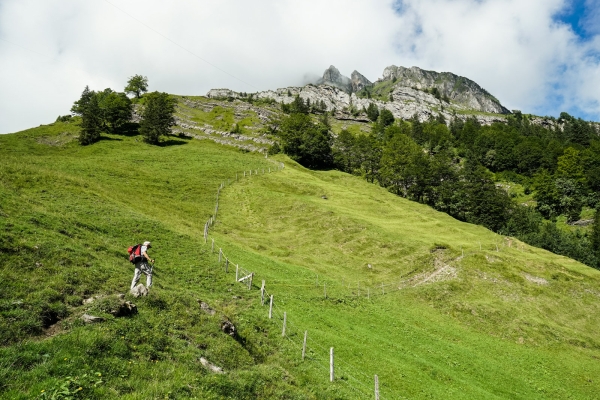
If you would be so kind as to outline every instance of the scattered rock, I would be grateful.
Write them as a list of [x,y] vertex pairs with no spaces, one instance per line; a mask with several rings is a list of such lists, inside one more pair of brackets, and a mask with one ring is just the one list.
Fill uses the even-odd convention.
[[36,261],[35,266],[39,268],[39,267],[43,267],[43,263],[39,262],[37,262]]
[[103,322],[105,319],[101,317],[91,315],[87,314],[83,314],[81,318],[85,323],[96,323]]
[[132,289],[130,293],[135,297],[146,296],[148,295],[148,289],[142,284],[138,284],[137,286]]
[[210,306],[206,303],[199,300],[200,306],[201,309],[206,313],[210,315],[214,315],[216,312],[214,309],[210,308]]
[[236,329],[234,325],[231,321],[227,320],[226,320],[221,323],[221,328],[223,332],[233,337],[234,336],[236,335]]
[[223,369],[213,364],[203,357],[201,357],[200,360],[201,364],[212,372],[215,373],[221,374],[223,373]]
[[570,223],[570,225],[577,226],[586,226],[590,225],[594,223],[594,219],[588,219],[586,220],[580,220]]
[[329,198],[325,195],[322,195],[321,198],[326,200]]
[[119,307],[110,311],[109,313],[116,317],[123,317],[130,316],[136,314],[137,314],[138,310],[137,311],[137,306],[129,301],[124,301],[126,302],[121,303]]
[[525,274],[525,278],[530,281],[539,285],[547,285],[548,283],[548,281],[547,280],[543,278],[537,277],[527,274]]
[[82,303],[85,305],[90,304],[94,302],[96,298],[95,297],[91,297],[87,299],[84,299]]

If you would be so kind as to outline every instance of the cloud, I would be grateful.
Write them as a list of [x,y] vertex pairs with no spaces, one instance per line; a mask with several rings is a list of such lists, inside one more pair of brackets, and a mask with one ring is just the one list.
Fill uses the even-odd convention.
[[596,83],[600,65],[597,57],[600,53],[599,40],[584,41],[574,33],[570,26],[559,21],[554,17],[571,5],[562,0],[531,0],[526,2],[518,0],[479,1],[473,0],[433,0],[427,1],[407,0],[402,2],[401,23],[410,28],[400,32],[398,39],[400,53],[409,55],[411,63],[435,70],[444,69],[473,79],[497,97],[509,108],[517,108],[527,112],[555,115],[564,109],[598,119],[600,112],[598,104],[600,93],[593,93],[590,83]]
[[590,85],[600,83],[598,60],[600,44],[595,36],[581,41],[570,27],[557,21],[555,15],[569,5],[563,0],[488,0],[484,1],[466,0],[334,0],[327,1],[257,0],[251,2],[239,0],[162,2],[157,0],[111,0],[88,2],[73,0],[5,0],[0,3],[0,117],[0,133],[6,133],[53,121],[57,115],[66,114],[85,86],[99,91],[107,87],[122,91],[128,77],[138,73],[149,77],[150,89],[180,94],[204,95],[210,88],[225,87],[248,92],[302,84],[332,64],[347,76],[355,69],[375,81],[386,66],[393,64],[453,72],[475,80],[509,107],[544,114],[565,110],[598,119],[600,115],[599,95]]

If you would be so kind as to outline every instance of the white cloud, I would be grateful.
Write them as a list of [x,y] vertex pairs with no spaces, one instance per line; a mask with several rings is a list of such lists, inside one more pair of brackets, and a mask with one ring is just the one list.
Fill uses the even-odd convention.
[[[568,27],[554,22],[553,15],[565,7],[565,0],[405,0],[400,13],[393,12],[393,0],[256,0],[251,2],[239,0],[162,2],[155,0],[116,0],[100,1],[56,0],[3,0],[0,4],[0,131],[4,133],[50,122],[60,114],[66,114],[85,86],[100,90],[106,87],[121,91],[130,75],[141,74],[149,76],[150,89],[182,94],[204,94],[212,87],[226,87],[247,92],[301,84],[306,75],[319,75],[332,63],[346,76],[356,69],[372,80],[379,78],[384,67],[393,64],[453,72],[475,80],[509,107],[545,114],[566,108],[583,111],[596,118],[600,115],[599,94],[590,85],[600,83],[598,60],[599,40],[579,41]],[[109,4],[114,4],[176,43],[171,42]],[[186,50],[213,64],[209,65]]]

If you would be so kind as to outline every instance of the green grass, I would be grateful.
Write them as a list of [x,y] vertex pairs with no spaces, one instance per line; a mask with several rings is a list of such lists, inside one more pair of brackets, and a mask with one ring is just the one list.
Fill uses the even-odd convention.
[[[397,197],[376,186],[340,172],[311,172],[278,155],[287,167],[281,172],[243,178],[241,171],[274,167],[273,160],[206,141],[171,138],[162,146],[148,146],[137,138],[107,135],[95,145],[81,148],[73,141],[77,128],[73,124],[58,123],[0,137],[0,374],[0,398],[34,398],[64,387],[81,398],[324,399],[371,398],[374,374],[379,375],[382,399],[411,398],[521,398],[592,399],[600,392],[597,360],[600,355],[598,312],[600,272],[569,259],[502,238],[478,226],[462,223],[427,207]],[[147,299],[129,299],[138,305],[139,315],[118,319],[106,313],[118,293],[126,293],[133,272],[124,252],[128,245],[152,239],[156,261],[155,286]],[[228,183],[221,192],[219,214],[211,236],[232,262],[228,275],[202,239],[203,224],[213,212],[217,185]],[[234,264],[255,273],[253,291],[233,282]],[[269,319],[258,290],[263,279],[274,298],[274,319]],[[233,321],[241,334],[237,341],[219,330],[225,317]],[[328,382],[328,348],[336,348],[336,382]],[[224,368],[226,374],[212,375],[198,362],[201,356]],[[107,318],[102,324],[86,325],[78,318],[85,312]],[[443,265],[449,279],[423,281]],[[299,360],[305,329],[308,333],[307,360]],[[200,299],[218,311],[213,317],[200,310]],[[281,337],[283,312],[287,312],[287,336]],[[105,296],[90,305],[82,304],[83,298]]]
[[[398,198],[382,189],[337,172],[310,172],[289,162],[284,173],[241,183],[227,190],[223,196],[222,222],[216,235],[237,258],[255,267],[298,328],[298,340],[304,328],[313,333],[322,350],[334,345],[352,374],[379,375],[390,398],[452,397],[458,398],[591,398],[599,386],[591,381],[584,385],[599,349],[598,324],[592,317],[597,311],[599,272],[568,259],[512,241],[510,248],[507,240],[480,227],[459,222],[421,205]],[[381,292],[380,284],[398,283],[434,271],[436,257],[456,269],[456,278],[418,286],[367,299],[365,295]],[[448,248],[443,253],[430,251],[440,245]],[[323,299],[324,282],[331,300]],[[367,390],[368,378],[362,376],[363,390]],[[398,371],[403,371],[403,379],[398,379]]]

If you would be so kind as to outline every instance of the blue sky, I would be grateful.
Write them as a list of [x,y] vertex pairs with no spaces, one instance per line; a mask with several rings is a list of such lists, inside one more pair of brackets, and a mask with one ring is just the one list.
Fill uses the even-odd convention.
[[[598,27],[594,28],[593,25],[595,21],[590,21],[590,16],[597,15],[599,3],[587,0],[575,0],[570,2],[565,6],[564,10],[556,15],[556,20],[562,23],[569,25],[576,35],[583,40],[589,40],[597,33]],[[600,25],[600,21],[596,22]]]
[[98,91],[108,87],[121,91],[130,75],[141,74],[149,77],[150,89],[179,94],[202,95],[212,88],[226,88],[248,92],[303,84],[320,75],[332,63],[347,77],[356,69],[373,82],[381,76],[384,68],[393,65],[451,72],[474,80],[500,100],[507,108],[535,114],[557,116],[561,111],[600,122],[600,0],[252,0],[201,0],[170,2],[155,0],[0,0],[0,133],[8,133],[51,122],[59,115],[67,114],[85,86]]

